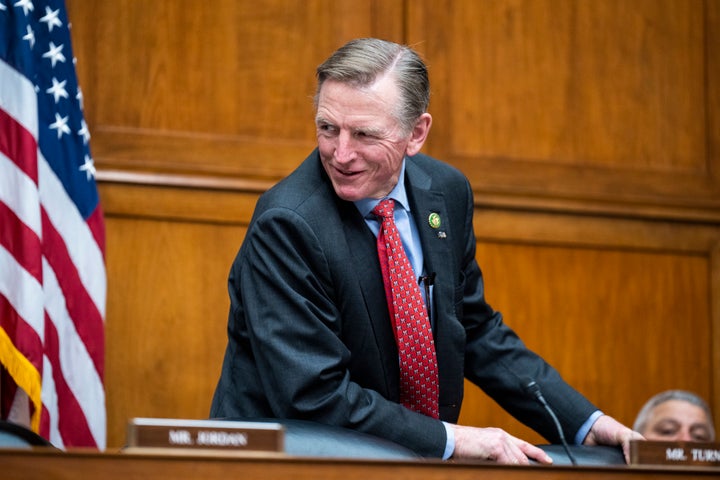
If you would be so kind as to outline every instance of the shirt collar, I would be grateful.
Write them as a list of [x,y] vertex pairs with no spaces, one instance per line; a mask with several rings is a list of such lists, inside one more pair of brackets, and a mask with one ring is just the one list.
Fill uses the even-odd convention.
[[391,198],[401,205],[405,210],[410,211],[405,185],[404,176],[406,160],[404,157],[403,159],[397,183],[390,193],[385,197],[381,199],[369,198],[362,199],[354,202],[355,205],[364,218],[371,216],[371,213],[374,207],[384,199]]

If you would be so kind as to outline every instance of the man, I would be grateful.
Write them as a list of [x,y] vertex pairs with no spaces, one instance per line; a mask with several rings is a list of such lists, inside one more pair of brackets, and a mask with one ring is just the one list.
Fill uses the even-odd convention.
[[[635,433],[606,416],[560,378],[559,374],[525,346],[485,301],[482,274],[476,262],[472,191],[466,178],[454,168],[419,153],[433,122],[428,110],[429,85],[426,67],[416,53],[407,47],[375,39],[361,39],[348,43],[317,68],[318,86],[315,100],[318,147],[290,176],[260,197],[245,239],[230,272],[229,344],[211,410],[212,417],[266,417],[309,420],[357,430],[394,441],[426,457],[484,458],[504,463],[552,462],[543,451],[498,429],[456,426],[463,395],[463,375],[481,387],[512,414],[554,442],[559,435],[543,408],[522,388],[532,379],[540,386],[561,419],[565,435],[579,443],[625,445]],[[397,254],[388,238],[396,234],[375,207],[388,197],[394,201],[383,212],[394,211],[394,219],[407,259],[421,285],[403,280],[412,290],[413,299],[422,296],[417,332],[432,329],[431,339],[408,362],[404,342],[395,340],[404,328],[405,300],[386,300],[395,292],[387,260]],[[410,392],[412,385],[420,385],[408,363],[423,361],[429,382]],[[411,403],[421,397],[426,406]]]
[[710,442],[715,441],[715,433],[711,411],[707,403],[699,396],[691,392],[680,390],[667,390],[656,395],[649,399],[639,412],[634,424],[634,429],[640,433],[648,440],[671,441]]

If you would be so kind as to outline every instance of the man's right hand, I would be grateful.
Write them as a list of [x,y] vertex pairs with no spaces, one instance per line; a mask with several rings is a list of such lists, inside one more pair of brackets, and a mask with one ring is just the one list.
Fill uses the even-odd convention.
[[470,458],[490,460],[502,464],[528,465],[531,459],[543,464],[552,464],[552,459],[541,449],[527,442],[512,436],[500,428],[480,428],[456,425],[452,425],[455,437],[455,448],[452,458]]

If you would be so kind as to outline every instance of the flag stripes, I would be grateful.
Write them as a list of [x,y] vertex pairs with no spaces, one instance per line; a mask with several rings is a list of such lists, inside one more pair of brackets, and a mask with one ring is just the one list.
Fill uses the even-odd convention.
[[[74,68],[67,18],[63,0],[0,1],[0,174],[0,378],[5,377],[0,390],[0,416],[9,415],[17,394],[24,392],[30,399],[30,427],[59,448],[78,446],[105,449],[106,423],[104,380],[104,330],[106,287],[104,222],[94,179],[94,168],[88,145],[89,135],[83,119],[81,97]],[[15,383],[8,389],[7,375]]]

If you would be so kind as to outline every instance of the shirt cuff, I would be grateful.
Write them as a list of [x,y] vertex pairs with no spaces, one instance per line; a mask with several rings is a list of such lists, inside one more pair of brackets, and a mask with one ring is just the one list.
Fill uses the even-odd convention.
[[445,460],[449,459],[453,455],[455,447],[455,440],[454,431],[451,424],[444,422],[442,423],[445,427],[447,440],[445,450],[442,459]]
[[597,410],[585,421],[576,434],[574,443],[577,445],[581,445],[590,431],[592,427],[597,420],[601,416],[605,414],[601,411]]

